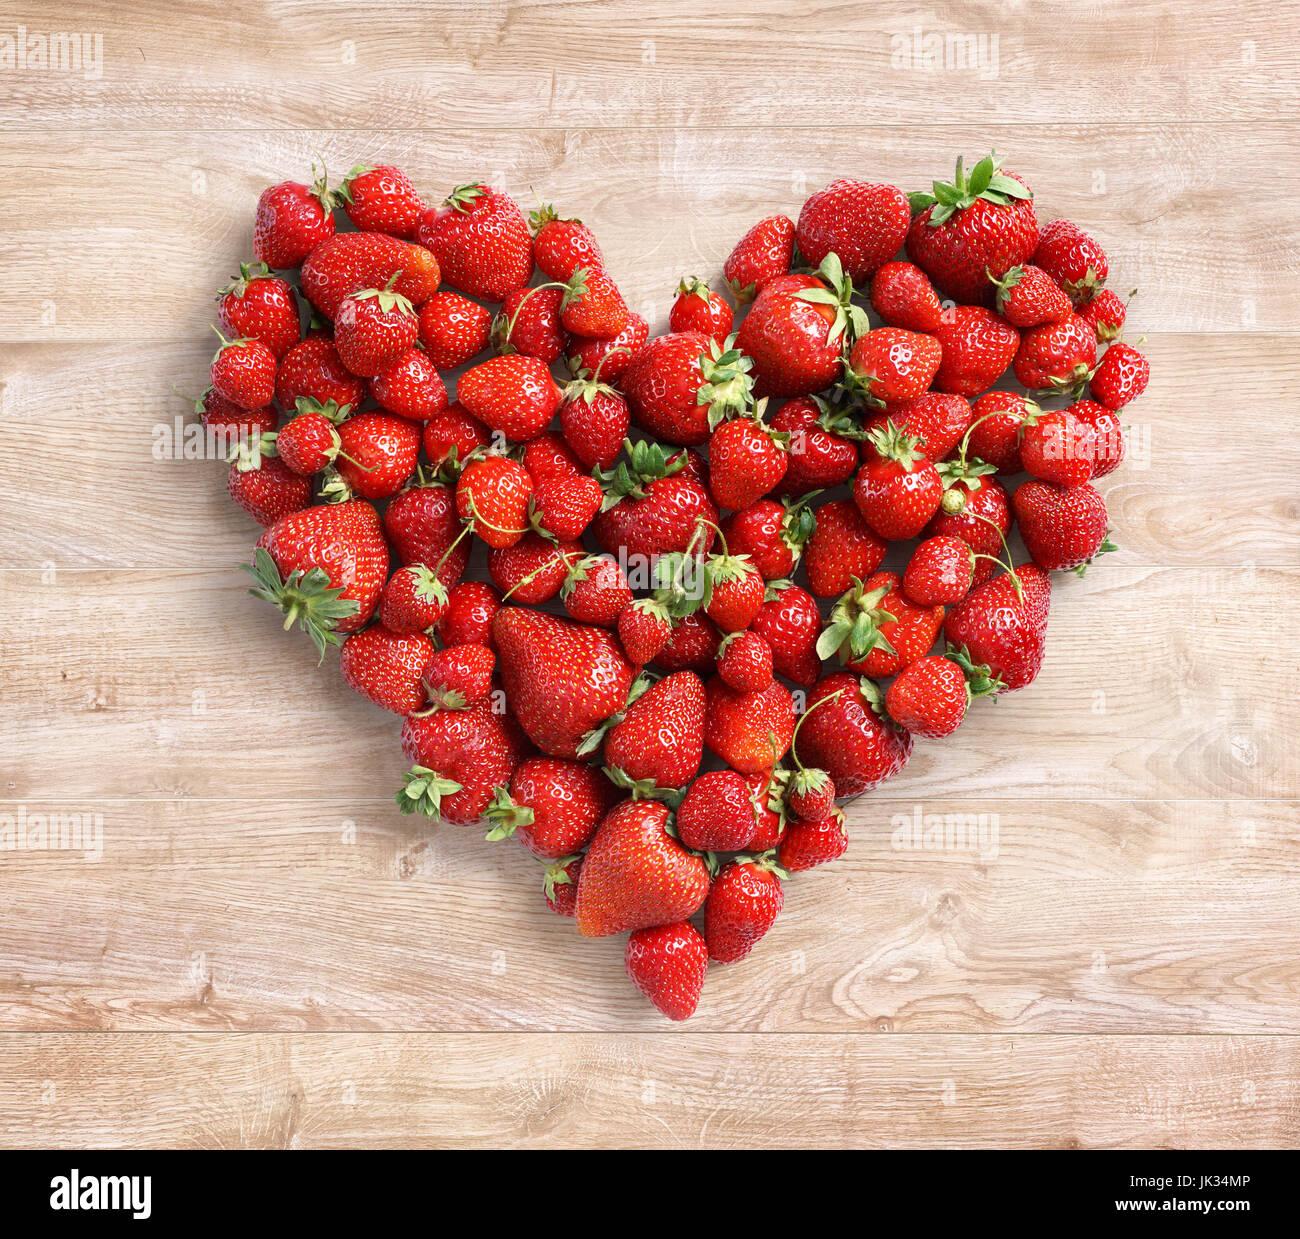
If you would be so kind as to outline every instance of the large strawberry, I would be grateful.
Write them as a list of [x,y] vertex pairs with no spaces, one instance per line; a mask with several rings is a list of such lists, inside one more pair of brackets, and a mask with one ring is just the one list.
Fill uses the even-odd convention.
[[426,248],[380,233],[356,232],[340,234],[317,246],[301,267],[301,284],[304,294],[328,319],[333,319],[345,297],[362,289],[391,287],[392,291],[404,297],[414,306],[419,307],[436,291],[440,278],[439,263]]
[[1067,489],[1032,479],[1018,487],[1012,499],[1016,520],[1026,547],[1037,566],[1050,571],[1080,568],[1098,554],[1115,549],[1106,539],[1108,520],[1106,505],[1102,497],[1092,486],[1085,484]]
[[669,924],[693,915],[704,903],[709,887],[709,873],[703,859],[684,848],[669,832],[669,808],[657,800],[630,800],[613,808],[601,823],[587,853],[581,872],[577,900],[577,926],[583,937],[598,937]]
[[492,827],[487,836],[489,841],[512,836],[528,851],[542,859],[558,859],[586,847],[606,813],[613,806],[618,794],[599,769],[585,763],[546,757],[526,758],[514,771],[508,790],[499,787],[485,814]]
[[436,710],[428,714],[406,717],[401,728],[401,744],[406,757],[414,763],[395,799],[402,813],[420,813],[455,824],[468,825],[479,821],[490,804],[496,788],[509,782],[517,761],[516,747],[502,718],[493,712],[490,704],[483,703],[464,709]]
[[750,361],[735,349],[725,350],[714,339],[697,332],[667,334],[651,341],[635,355],[622,375],[621,384],[634,421],[660,440],[674,444],[693,445],[706,443],[714,426],[725,414],[744,411],[751,403]]
[[702,554],[712,545],[718,513],[706,487],[685,473],[686,458],[682,455],[669,459],[661,446],[642,440],[629,447],[628,458],[607,475],[605,509],[595,518],[592,528],[599,545],[610,553],[640,560],[639,568],[644,572],[655,557],[670,552],[686,552],[689,547]]
[[460,538],[463,528],[457,509],[455,491],[440,482],[411,486],[393,498],[386,507],[383,518],[383,529],[400,563],[423,565],[434,571],[445,588],[449,589],[459,581],[464,572],[469,557],[469,541]]
[[285,269],[298,266],[318,245],[334,235],[335,225],[332,212],[341,199],[338,191],[329,190],[324,171],[311,187],[295,182],[285,182],[266,188],[257,204],[254,231],[254,250],[256,257],[272,268]]
[[492,358],[474,367],[461,376],[457,384],[457,400],[474,416],[492,429],[497,430],[513,441],[525,441],[535,438],[546,429],[560,404],[561,393],[546,364],[536,358],[517,353]]
[[963,601],[949,611],[943,630],[950,644],[965,648],[972,662],[988,666],[991,675],[1001,680],[1007,692],[1028,686],[1038,674],[1043,660],[1046,625],[1050,608],[1051,590],[1048,573],[1034,564],[1017,565],[1015,572],[1000,575],[975,588]]
[[912,751],[912,737],[881,718],[875,704],[879,694],[872,681],[847,672],[837,672],[822,677],[807,693],[808,704],[799,734],[800,754],[805,763],[825,770],[833,781],[838,795],[852,798],[879,785],[903,769]]
[[789,273],[794,251],[796,226],[787,216],[777,215],[761,220],[746,232],[724,263],[723,274],[734,296],[741,302],[752,300],[772,279]]
[[705,906],[704,936],[711,960],[724,963],[735,962],[745,957],[771,928],[783,906],[782,872],[772,859],[746,860],[742,858],[726,864],[713,881]]
[[894,257],[906,239],[911,219],[908,196],[895,186],[840,178],[813,194],[804,202],[796,227],[796,239],[799,251],[806,262],[817,267],[832,250],[838,255],[846,276],[856,284],[867,281],[880,266]]
[[447,284],[455,290],[482,300],[502,302],[509,293],[529,283],[533,270],[533,240],[523,213],[509,196],[479,183],[458,186],[438,208],[425,211],[419,221],[417,237],[437,258]]
[[432,640],[422,632],[397,634],[376,623],[347,637],[340,650],[340,671],[345,683],[383,709],[403,715],[412,714],[425,705],[427,698],[422,682],[425,667],[435,650]]
[[782,758],[789,747],[795,720],[793,701],[789,690],[777,680],[760,692],[737,692],[715,675],[706,684],[707,704],[704,741],[707,747],[731,767],[745,775],[771,769]]
[[[604,737],[604,760],[608,775],[617,787],[629,789],[634,795],[644,797],[685,788],[695,776],[702,760],[705,705],[705,690],[700,678],[688,670],[660,679],[635,699]],[[591,752],[600,745],[599,731],[585,741],[582,752]]]
[[933,381],[936,390],[972,398],[986,391],[1004,374],[1016,355],[1020,337],[1014,328],[987,307],[974,305],[957,305],[944,312],[936,332],[942,351],[941,363]]
[[357,165],[350,170],[339,191],[344,201],[345,212],[356,227],[363,231],[383,233],[413,241],[419,218],[425,207],[409,178],[399,169],[390,165]]
[[873,532],[852,501],[838,500],[823,504],[816,512],[816,526],[804,549],[803,560],[811,593],[819,597],[837,597],[850,588],[854,578],[864,580],[879,568],[888,550],[888,543]]
[[686,920],[674,924],[660,925],[639,930],[631,934],[625,949],[625,968],[631,980],[661,1013],[675,1021],[687,1020],[695,1011],[701,993],[708,962],[708,949],[698,930]]

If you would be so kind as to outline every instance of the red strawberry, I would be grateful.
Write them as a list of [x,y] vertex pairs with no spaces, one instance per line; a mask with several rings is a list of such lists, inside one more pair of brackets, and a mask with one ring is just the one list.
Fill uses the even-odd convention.
[[1089,481],[1093,473],[1096,449],[1095,433],[1090,424],[1077,418],[1067,409],[1043,410],[1031,404],[1027,410],[1021,433],[1020,457],[1024,469],[1037,478],[1064,486],[1077,486]]
[[1108,409],[1117,412],[1143,393],[1149,381],[1149,363],[1138,350],[1121,342],[1116,342],[1107,349],[1090,382],[1090,396]]
[[[577,622],[609,628],[615,627],[624,613],[633,603],[634,598],[623,569],[615,558],[607,554],[576,557],[572,559],[561,593],[568,616]],[[665,640],[667,635],[665,619]]]
[[634,983],[662,1014],[675,1021],[684,1021],[694,1013],[701,993],[708,960],[707,948],[701,935],[688,921],[642,929],[630,935],[625,951],[625,969]]
[[745,861],[735,860],[723,867],[713,882],[705,906],[705,937],[710,959],[723,963],[735,962],[745,957],[771,928],[783,907],[782,872],[772,860]]
[[339,200],[338,192],[329,190],[323,174],[311,187],[295,182],[285,182],[267,188],[261,195],[257,205],[254,232],[254,251],[257,258],[272,268],[285,269],[298,266],[316,246],[334,235],[335,227],[332,212]]
[[877,459],[878,454],[869,436],[869,432],[891,421],[906,434],[918,439],[918,445],[931,460],[938,461],[949,455],[962,440],[973,420],[972,406],[964,396],[950,393],[927,392],[909,402],[888,405],[884,411],[863,425],[868,437],[861,440],[862,458],[866,461]]
[[1059,283],[1078,305],[1085,304],[1104,283],[1108,274],[1108,262],[1106,254],[1093,238],[1081,228],[1065,219],[1057,219],[1044,226],[1032,261]]
[[488,570],[493,583],[503,591],[504,598],[521,605],[537,606],[557,596],[567,577],[571,560],[581,556],[582,548],[577,542],[556,542],[530,530],[521,539],[507,547],[492,547],[488,553]]
[[384,589],[379,610],[379,622],[392,633],[403,634],[430,631],[446,613],[448,604],[448,591],[429,566],[420,563],[400,567],[390,578]]
[[1093,478],[1099,478],[1113,471],[1124,460],[1125,448],[1122,422],[1117,412],[1091,400],[1081,400],[1070,406],[1069,412],[1093,431],[1094,455]]
[[340,409],[346,406],[352,409],[359,407],[366,395],[365,381],[353,375],[346,369],[331,339],[322,335],[311,335],[292,347],[281,360],[275,379],[275,401],[282,411],[294,410],[299,399],[309,398],[322,405],[332,402]]
[[944,656],[928,656],[913,663],[900,672],[888,689],[885,702],[890,717],[914,736],[936,739],[945,737],[955,731],[964,719],[972,697],[995,693],[1001,689],[1001,683],[990,676],[987,667],[975,666],[961,650],[955,650]]
[[578,268],[565,285],[560,303],[561,320],[565,329],[573,334],[589,339],[613,339],[628,326],[632,317],[615,282],[601,267]]
[[843,811],[837,808],[825,818],[818,821],[798,821],[790,824],[783,835],[777,851],[777,863],[789,873],[804,871],[841,857],[847,849],[848,841]]
[[528,284],[533,272],[532,238],[523,214],[508,196],[482,184],[459,185],[439,208],[426,210],[420,219],[416,236],[436,256],[446,283],[452,288],[476,299],[500,302],[512,291]]
[[423,564],[434,570],[438,578],[448,590],[460,580],[468,561],[469,545],[457,508],[456,494],[453,489],[440,483],[413,486],[396,495],[386,507],[383,518],[383,530],[401,564]]
[[1119,295],[1108,289],[1102,289],[1078,310],[1079,315],[1093,327],[1099,343],[1109,343],[1119,336],[1126,320],[1127,304]]
[[492,826],[487,836],[490,841],[513,836],[528,852],[544,860],[559,860],[587,846],[617,795],[599,770],[585,763],[538,756],[521,762],[511,778],[509,789],[499,788],[485,815]]
[[864,464],[854,482],[853,499],[865,521],[879,537],[889,540],[901,540],[917,536],[938,507],[943,491],[943,484],[934,466],[917,448],[917,439],[907,436],[890,422],[883,430],[872,431],[871,441],[881,459]]
[[493,622],[501,604],[500,592],[487,582],[468,581],[457,584],[449,590],[446,614],[437,622],[437,636],[448,646],[467,644],[481,644],[495,649]]
[[702,859],[688,851],[668,833],[669,809],[660,802],[631,800],[615,806],[600,824],[584,861],[577,898],[577,925],[583,937],[598,937],[662,925],[694,914],[703,904],[709,888],[709,873]]
[[521,461],[536,485],[544,481],[567,481],[586,476],[578,459],[561,435],[550,431],[526,443],[520,455]]
[[767,581],[790,577],[815,525],[812,511],[804,504],[787,505],[773,500],[759,500],[727,518],[722,525],[722,533],[731,549],[738,555],[746,555]]
[[1022,429],[1031,411],[1037,411],[1037,406],[1018,393],[1006,391],[989,391],[975,400],[967,447],[972,457],[993,466],[1000,474],[1012,474],[1021,472],[1020,442]]
[[895,186],[840,179],[810,196],[802,207],[796,229],[796,241],[802,257],[811,265],[818,266],[832,250],[839,256],[846,276],[856,284],[869,279],[879,267],[894,257],[906,239],[911,219],[908,197]]
[[669,462],[661,446],[642,441],[631,445],[628,462],[620,462],[608,484],[607,507],[593,522],[593,532],[602,549],[614,554],[638,559],[647,566],[659,555],[684,551],[693,544],[697,553],[703,553],[712,545],[718,513],[704,485],[684,475],[685,457]]
[[253,595],[272,603],[286,614],[286,629],[296,622],[309,634],[323,657],[325,646],[362,627],[373,614],[388,575],[388,550],[375,509],[362,500],[302,509],[282,516],[259,538],[253,566],[248,569],[259,584]]
[[670,673],[689,670],[701,675],[708,675],[714,668],[721,637],[715,625],[703,613],[693,612],[675,620],[670,637],[654,659],[657,666]]
[[758,824],[745,849],[753,853],[763,853],[775,848],[779,842],[786,825],[783,802],[778,780],[774,778],[772,771],[768,770],[745,776]]
[[766,583],[756,567],[745,557],[729,553],[724,542],[722,553],[711,555],[705,564],[708,586],[704,607],[706,614],[724,634],[746,630],[764,601]]
[[460,475],[456,490],[456,503],[461,519],[470,523],[477,535],[491,547],[502,548],[518,542],[528,529],[528,509],[533,490],[531,478],[521,464],[507,457],[490,455],[469,462]]
[[481,453],[492,441],[492,433],[458,402],[453,402],[443,412],[432,415],[424,425],[422,439],[424,450],[434,468],[438,469],[446,463],[451,462],[452,472],[462,467],[472,454]]
[[559,414],[561,433],[569,446],[585,468],[611,469],[616,461],[630,427],[630,411],[624,397],[613,387],[594,378],[572,380],[564,389]]
[[346,297],[363,289],[385,289],[391,284],[391,291],[405,298],[415,307],[421,306],[437,290],[440,280],[440,267],[434,255],[425,248],[381,233],[355,232],[336,235],[315,248],[301,268],[301,290],[324,316],[332,320]]
[[1017,380],[1027,388],[1065,390],[1078,389],[1087,379],[1096,362],[1097,349],[1094,329],[1076,314],[1071,313],[1068,318],[1031,329],[1022,336],[1013,361],[1013,369]]
[[714,431],[709,441],[710,489],[720,508],[737,510],[748,506],[775,488],[783,478],[788,465],[789,455],[782,439],[771,431],[757,416],[740,416],[722,422]]
[[903,576],[903,590],[909,600],[921,607],[938,607],[958,602],[968,593],[973,583],[975,560],[973,551],[962,538],[950,534],[928,537],[913,550]]
[[914,400],[927,391],[940,366],[941,349],[936,337],[893,327],[881,327],[869,331],[857,340],[850,355],[849,370],[856,380],[855,386],[864,392],[869,404],[900,403]]
[[757,810],[752,792],[744,777],[732,769],[704,772],[691,783],[677,812],[676,825],[678,837],[685,846],[702,852],[735,851],[746,847],[757,827]]
[[481,819],[497,787],[508,782],[516,763],[515,750],[505,724],[486,702],[461,710],[437,710],[421,716],[408,716],[402,724],[401,739],[404,755],[415,764],[395,798],[403,814],[419,812],[451,824],[470,825]]
[[734,296],[742,303],[753,299],[771,279],[789,272],[793,256],[796,231],[795,224],[785,216],[777,215],[760,220],[739,241],[724,264],[723,273]]
[[355,494],[367,499],[378,499],[394,497],[415,471],[421,443],[420,428],[408,419],[377,410],[349,416],[340,426],[338,432],[342,447],[337,467],[344,480]]
[[942,311],[940,300],[927,275],[917,266],[908,262],[888,262],[878,268],[871,280],[870,299],[872,306],[887,325],[932,335],[937,332]]
[[272,457],[259,457],[256,463],[239,459],[232,463],[228,475],[227,484],[229,496],[263,527],[274,525],[282,516],[310,507],[312,500],[311,479],[294,474],[282,460]]
[[270,276],[265,263],[241,264],[239,276],[222,289],[218,306],[219,321],[232,338],[255,339],[266,345],[278,360],[300,339],[300,329],[297,299],[292,287],[282,279]]
[[304,477],[311,477],[327,468],[335,459],[341,449],[341,442],[335,425],[346,412],[331,404],[322,406],[309,398],[302,398],[298,404],[299,411],[275,436],[275,451],[292,471]]
[[599,245],[592,231],[578,219],[560,219],[551,205],[545,205],[530,214],[529,221],[535,234],[532,241],[534,258],[537,266],[549,280],[566,283],[579,268],[603,267],[604,261]]
[[1046,572],[1031,563],[1016,566],[1015,574],[1000,575],[977,587],[949,612],[944,627],[945,636],[952,645],[965,648],[973,663],[987,665],[991,674],[1003,682],[1005,691],[1014,691],[1030,684],[1041,669],[1046,625],[1050,607],[1050,581]]
[[[791,814],[797,819],[805,821],[818,821],[833,813],[836,790],[834,783],[826,771],[816,767],[805,767],[801,765],[790,776],[786,790],[786,802]],[[806,718],[806,714],[801,716],[799,722]],[[796,723],[796,734],[800,724]]]
[[488,346],[494,319],[490,310],[454,292],[440,291],[432,294],[419,309],[419,338],[433,365],[440,370],[453,369],[471,360]]
[[576,897],[583,857],[574,855],[559,858],[547,865],[544,873],[543,892],[547,906],[559,915],[573,917],[576,912]]
[[568,477],[545,478],[536,482],[533,497],[534,509],[533,520],[538,530],[562,542],[579,539],[601,507],[604,499],[604,492],[596,479],[584,474],[575,474]]
[[1011,267],[1030,261],[1040,238],[1030,189],[1020,177],[1002,171],[995,154],[981,159],[966,177],[959,157],[953,184],[934,182],[934,192],[910,194],[912,210],[918,212],[912,219],[906,242],[908,256],[925,271],[940,291],[959,302],[988,304],[993,299],[989,277],[1002,277]]
[[749,361],[734,349],[724,351],[715,341],[699,332],[664,335],[650,342],[635,355],[622,376],[622,387],[634,421],[660,440],[673,444],[698,445],[707,441],[713,425],[728,413],[745,411],[750,403]]
[[[635,698],[604,737],[604,761],[607,774],[616,787],[629,789],[634,796],[649,797],[660,791],[682,789],[695,777],[702,759],[705,700],[704,686],[697,675],[685,670],[658,681]],[[579,753],[593,752],[599,745],[603,734],[599,729],[586,739]]]
[[404,715],[412,714],[426,704],[427,697],[421,679],[426,664],[435,651],[434,643],[423,633],[394,634],[379,624],[370,626],[347,637],[340,650],[340,669],[343,680],[354,690],[385,710]]
[[522,354],[511,354],[488,359],[464,373],[457,382],[457,399],[470,413],[492,429],[500,431],[512,441],[525,441],[537,437],[548,427],[560,404],[561,394],[545,362]]
[[609,383],[618,381],[634,358],[646,344],[649,333],[648,323],[642,316],[632,313],[628,323],[617,336],[604,340],[574,336],[570,338],[566,364],[571,374],[581,376],[584,370],[594,378],[600,378]]
[[[880,717],[873,701],[874,686],[871,681],[846,672],[836,672],[822,677],[808,692],[808,704],[799,734],[800,753],[805,763],[825,770],[832,779],[839,797],[855,797],[881,784],[901,770],[911,754],[912,738]],[[782,857],[783,868],[799,868],[790,864]]]
[[680,281],[669,319],[670,331],[674,333],[695,332],[711,337],[722,346],[732,329],[733,313],[731,306],[722,295],[711,290],[707,282],[692,276]]
[[269,404],[275,395],[276,358],[269,348],[258,340],[228,340],[218,332],[221,343],[211,363],[210,379],[213,390],[218,396],[243,409],[251,411],[260,410]]
[[506,699],[530,739],[547,755],[574,759],[585,734],[623,707],[634,675],[612,635],[604,629],[571,623],[540,612],[505,606],[495,614],[493,629]]
[[707,747],[731,767],[744,775],[770,769],[783,757],[789,746],[794,724],[794,706],[789,690],[777,680],[761,692],[737,693],[715,675],[706,684],[707,704],[704,741]]
[[411,302],[391,290],[370,288],[357,291],[344,298],[335,315],[335,345],[344,364],[354,375],[373,377],[386,369],[413,348],[418,336],[418,321]]
[[753,631],[729,633],[721,642],[716,656],[717,674],[727,685],[738,692],[761,692],[771,684],[773,675],[773,656],[771,646],[764,637]]
[[1041,481],[1031,480],[1018,487],[1012,498],[1014,512],[1026,547],[1037,566],[1050,571],[1079,568],[1100,553],[1115,549],[1107,539],[1108,516],[1104,499],[1094,488],[1086,484],[1066,489]]
[[447,393],[441,377],[422,349],[412,348],[370,380],[370,390],[377,403],[390,412],[414,421],[424,422],[444,412],[448,403]]
[[488,646],[464,644],[436,651],[430,655],[424,666],[423,679],[431,703],[438,708],[459,709],[484,701],[491,691],[495,654]]
[[618,616],[617,627],[619,639],[629,662],[639,667],[654,660],[672,637],[673,627],[667,611],[661,603],[651,598],[640,598],[628,605]]
[[819,597],[837,597],[849,588],[854,578],[864,580],[879,568],[886,555],[889,544],[874,534],[852,501],[839,500],[826,503],[817,510],[815,528],[805,547],[803,560],[811,593]]
[[1013,266],[1000,278],[994,279],[996,309],[1014,328],[1023,329],[1064,321],[1072,314],[1073,308],[1069,297],[1045,271],[1031,264]]
[[858,461],[857,447],[843,432],[856,430],[856,424],[844,415],[836,413],[816,397],[800,397],[784,403],[771,418],[772,429],[788,436],[788,466],[783,480],[777,489],[779,494],[800,495],[841,485],[851,477]]
[[259,410],[245,410],[222,397],[210,387],[194,401],[194,409],[205,431],[205,439],[213,444],[213,455],[228,458],[237,446],[251,439],[258,439],[275,429],[279,418],[276,410],[270,404]]
[[386,234],[413,241],[419,218],[426,207],[408,177],[392,165],[357,165],[350,170],[340,190],[347,216],[359,230]]
[[1019,341],[1018,333],[1007,322],[984,306],[958,305],[944,312],[936,335],[941,346],[942,360],[934,381],[935,389],[972,398],[989,389],[1005,372],[1015,358]]
[[560,306],[563,295],[563,289],[547,286],[519,288],[508,295],[492,325],[492,342],[498,353],[508,354],[517,352],[537,359],[549,365],[563,355],[568,343],[569,335],[560,318]]
[[818,641],[817,651],[824,659],[836,655],[853,670],[875,677],[892,675],[929,652],[942,625],[945,611],[943,606],[922,607],[911,602],[902,592],[900,578],[894,573],[880,572],[861,582],[842,597],[833,610],[830,621]]
[[770,583],[762,606],[752,622],[751,629],[765,638],[773,651],[773,665],[776,672],[801,685],[811,685],[821,672],[821,660],[815,649],[821,629],[821,620],[816,601],[807,591],[788,582],[775,581]]

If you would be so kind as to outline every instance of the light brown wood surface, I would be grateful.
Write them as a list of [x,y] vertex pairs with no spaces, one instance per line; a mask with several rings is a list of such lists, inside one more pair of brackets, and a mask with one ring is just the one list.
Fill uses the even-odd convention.
[[[1300,501],[1293,462],[1300,421],[1300,230],[1286,202],[1299,141],[1295,2],[900,7],[795,3],[173,4],[129,2],[0,7],[0,29],[101,34],[101,76],[0,69],[0,490],[0,815],[98,814],[102,853],[0,850],[0,1144],[339,1147],[362,1145],[1248,1147],[1300,1144],[1300,673],[1292,649],[1300,615]],[[854,806],[846,860],[789,883],[784,915],[750,961],[711,971],[699,1012],[684,1029],[659,1020],[623,977],[621,940],[584,941],[540,902],[537,866],[512,844],[401,818],[389,798],[403,767],[395,722],[351,694],[303,640],[286,640],[235,569],[257,531],[227,499],[219,463],[156,458],[154,440],[204,384],[213,291],[249,251],[257,192],[323,156],[335,171],[379,157],[403,165],[429,199],[479,175],[592,223],[630,302],[663,326],[678,275],[712,275],[747,224],[843,174],[921,185],[993,145],[1033,183],[1043,219],[1069,214],[1098,234],[1153,363],[1151,390],[1130,412],[1132,459],[1103,483],[1121,552],[1056,590],[1045,671],[1031,689],[978,709],[951,741],[921,745],[902,776]],[[996,72],[906,67],[895,53],[920,34],[998,36]],[[912,849],[896,831],[917,815],[984,815],[983,848]]]

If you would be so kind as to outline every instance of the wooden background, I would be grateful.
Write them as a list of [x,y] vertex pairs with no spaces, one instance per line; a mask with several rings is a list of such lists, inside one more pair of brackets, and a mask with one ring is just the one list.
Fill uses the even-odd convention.
[[[880,5],[804,0],[414,4],[49,2],[23,9],[3,0],[0,29],[102,34],[102,75],[0,69],[0,488],[5,496],[0,565],[0,813],[101,813],[103,859],[56,851],[0,853],[0,1144],[10,1145],[729,1145],[1262,1146],[1300,1143],[1300,845],[1295,636],[1300,598],[1298,215],[1288,206],[1300,100],[1294,2]],[[315,151],[337,172],[366,159],[400,163],[429,199],[481,175],[526,198],[535,191],[594,225],[630,301],[662,326],[678,274],[712,274],[747,224],[845,173],[918,187],[993,146],[1033,182],[1043,220],[1065,213],[1094,230],[1111,254],[1114,288],[1139,287],[1130,336],[1146,334],[1154,381],[1132,413],[1133,458],[1103,483],[1122,552],[1056,591],[1046,670],[1032,689],[980,710],[947,744],[922,744],[903,776],[854,807],[849,857],[788,887],[786,912],[751,961],[711,972],[698,1015],[683,1028],[660,1021],[623,978],[621,940],[585,942],[540,903],[537,868],[519,849],[400,818],[389,799],[403,767],[395,721],[350,694],[303,640],[287,640],[235,570],[257,532],[226,498],[220,464],[153,458],[152,439],[205,381],[213,291],[250,251],[252,206],[265,183],[304,174]],[[894,848],[895,814],[996,814],[997,846],[984,855]],[[997,36],[997,65],[908,64],[918,34]]]

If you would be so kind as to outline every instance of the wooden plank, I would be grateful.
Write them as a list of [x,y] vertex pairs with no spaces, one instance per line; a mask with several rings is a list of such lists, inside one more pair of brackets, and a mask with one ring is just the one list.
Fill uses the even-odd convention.
[[[8,133],[0,165],[6,211],[0,234],[0,258],[11,294],[0,303],[0,338],[7,341],[200,339],[214,310],[210,298],[251,250],[254,204],[266,184],[306,175],[315,152],[338,174],[358,161],[383,159],[403,166],[433,203],[459,182],[485,176],[529,204],[534,192],[592,223],[629,302],[655,320],[664,320],[679,275],[716,273],[735,242],[759,217],[781,211],[796,213],[807,194],[840,175],[887,179],[913,190],[951,172],[955,154],[977,155],[994,146],[1037,187],[1042,220],[1068,215],[1092,230],[1109,252],[1115,289],[1139,289],[1132,325],[1141,332],[1296,332],[1300,223],[1274,207],[1278,152],[1293,142],[1293,128],[1263,121],[1199,128],[1192,142],[1185,126],[1149,124],[1117,130],[1109,124],[1018,125],[997,121],[966,128],[931,123],[876,130],[858,144],[835,128],[748,127],[742,139],[729,129],[517,131],[328,131]],[[97,150],[96,176],[87,176],[86,145]]]
[[[0,826],[28,838],[41,819],[69,813],[99,816],[66,850],[0,850],[0,1030],[449,1030],[555,1029],[662,1030],[664,1024],[622,975],[623,938],[587,942],[543,905],[538,865],[513,843],[486,844],[479,830],[429,827],[403,818],[383,799],[121,801],[65,797],[55,801],[0,802]],[[790,879],[783,916],[747,962],[711,970],[692,1030],[856,1032],[1299,1032],[1294,911],[1300,880],[1300,833],[1295,802],[965,800],[908,798],[892,791],[853,806],[851,852],[838,864]]]
[[785,1148],[789,1147],[1258,1148],[1294,1146],[1298,1136],[1295,1082],[1300,1056],[1295,1038],[999,1037],[873,1037],[728,1036],[679,1032],[674,1035],[370,1035],[113,1035],[11,1036],[0,1040],[0,1141],[4,1146],[233,1148],[520,1147]]

